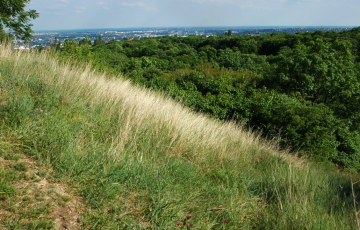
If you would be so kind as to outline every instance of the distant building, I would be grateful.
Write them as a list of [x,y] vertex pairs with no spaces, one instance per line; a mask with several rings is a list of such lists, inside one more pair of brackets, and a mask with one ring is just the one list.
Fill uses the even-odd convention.
[[16,50],[25,51],[29,51],[30,50],[29,47],[22,46],[18,46],[13,48]]

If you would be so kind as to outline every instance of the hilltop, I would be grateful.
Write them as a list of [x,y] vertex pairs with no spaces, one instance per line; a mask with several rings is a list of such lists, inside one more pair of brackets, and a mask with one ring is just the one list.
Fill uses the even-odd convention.
[[[177,227],[203,229],[356,229],[353,192],[359,189],[356,183],[354,191],[348,174],[329,164],[312,163],[280,150],[275,142],[267,140],[233,122],[221,121],[200,113],[196,113],[162,94],[134,85],[120,76],[113,76],[98,72],[89,67],[69,63],[63,64],[50,54],[14,52],[8,48],[0,47],[0,158],[19,152],[53,170],[52,180],[61,183],[84,200],[79,225],[84,229],[173,229]],[[20,198],[11,182],[0,179],[1,202],[10,204],[6,211],[12,212],[14,199]],[[2,218],[0,224],[6,228],[10,228],[12,219]],[[1,166],[1,171],[8,172],[11,168]]]

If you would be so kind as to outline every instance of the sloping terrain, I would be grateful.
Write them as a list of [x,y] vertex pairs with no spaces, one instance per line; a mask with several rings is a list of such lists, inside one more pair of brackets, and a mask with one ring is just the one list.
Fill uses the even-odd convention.
[[42,164],[38,164],[24,155],[15,151],[16,147],[10,143],[4,142],[0,137],[0,173],[1,177],[0,182],[0,229],[80,229],[80,221],[83,205],[80,198],[73,193],[69,193],[69,189],[63,184],[56,182],[51,179],[52,173],[49,168]]
[[[55,179],[76,191],[77,196],[82,196],[87,207],[82,213],[80,220],[82,229],[173,229],[177,227],[206,229],[355,229],[354,201],[348,175],[334,167],[309,162],[278,150],[275,143],[261,139],[255,134],[241,128],[239,124],[223,122],[193,112],[172,100],[148,90],[136,87],[119,76],[113,77],[99,74],[86,67],[80,67],[69,64],[60,64],[51,55],[14,52],[6,48],[0,48],[0,134],[5,142],[17,144],[19,150],[53,170]],[[5,202],[10,199],[10,192],[4,191]]]

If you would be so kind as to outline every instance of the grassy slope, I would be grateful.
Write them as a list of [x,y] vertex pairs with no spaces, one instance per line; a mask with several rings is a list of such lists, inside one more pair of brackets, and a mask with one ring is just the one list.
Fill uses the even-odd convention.
[[10,140],[21,146],[21,150],[52,167],[56,173],[58,180],[65,182],[85,198],[89,210],[83,213],[83,229],[108,227],[112,229],[149,228],[174,229],[178,221],[182,224],[187,215],[193,215],[187,222],[196,229],[355,229],[355,220],[349,178],[335,169],[311,164],[278,151],[275,145],[239,128],[235,124],[222,122],[194,113],[169,99],[144,89],[137,88],[121,78],[111,78],[94,73],[90,69],[58,64],[56,60],[47,55],[13,53],[4,47],[0,51],[0,134],[4,144]]
[[28,158],[28,156],[18,153],[16,144],[12,144],[0,139],[1,148],[0,158],[0,229],[62,229],[65,227],[71,229],[79,229],[79,222],[82,206],[79,197],[70,194],[67,188],[63,185],[52,180],[52,176],[51,169]]

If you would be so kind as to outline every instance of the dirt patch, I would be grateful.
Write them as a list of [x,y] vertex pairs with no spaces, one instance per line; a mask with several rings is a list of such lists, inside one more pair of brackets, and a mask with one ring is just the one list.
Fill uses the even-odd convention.
[[0,229],[6,229],[19,228],[17,229],[36,227],[42,229],[66,229],[71,230],[80,229],[80,217],[84,206],[80,197],[75,195],[65,184],[54,182],[51,178],[52,174],[51,169],[44,167],[46,166],[37,165],[35,161],[21,155],[21,159],[10,160],[4,159],[9,157],[0,157],[0,173],[5,176],[5,181],[9,187],[15,188],[16,192],[8,197],[0,201]]

